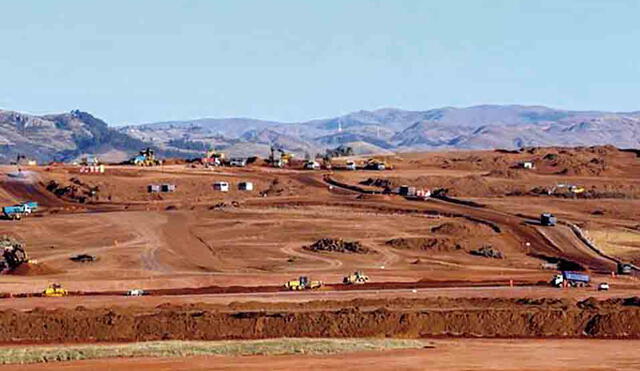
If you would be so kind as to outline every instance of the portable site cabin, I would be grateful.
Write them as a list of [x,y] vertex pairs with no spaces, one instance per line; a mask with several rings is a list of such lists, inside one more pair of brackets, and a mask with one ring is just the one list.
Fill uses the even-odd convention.
[[229,190],[229,184],[228,182],[220,181],[219,182],[215,182],[213,185],[214,190],[220,191],[223,192],[228,192]]
[[156,184],[151,184],[147,186],[148,193],[157,193],[161,192],[161,186]]
[[535,166],[533,162],[531,161],[526,161],[522,163],[522,167],[525,169],[534,169]]
[[161,187],[161,191],[164,192],[174,192],[176,189],[176,185],[174,184],[162,184]]
[[242,191],[252,191],[254,187],[252,182],[240,182],[238,185],[238,189]]

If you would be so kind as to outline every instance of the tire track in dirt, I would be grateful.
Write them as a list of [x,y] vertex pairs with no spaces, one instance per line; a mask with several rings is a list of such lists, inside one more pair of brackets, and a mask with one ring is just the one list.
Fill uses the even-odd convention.
[[[329,265],[327,268],[313,269],[315,271],[325,271],[329,270],[338,269],[343,266],[343,262],[337,259],[318,255],[310,253],[303,252],[296,249],[293,244],[288,244],[280,248],[281,251],[286,254],[296,256],[301,258],[305,258],[313,260],[321,261]],[[306,270],[312,270],[307,268]]]

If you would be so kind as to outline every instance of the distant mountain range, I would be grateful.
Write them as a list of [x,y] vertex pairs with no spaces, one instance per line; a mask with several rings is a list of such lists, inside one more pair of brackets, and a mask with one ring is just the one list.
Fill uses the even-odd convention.
[[267,155],[270,145],[301,155],[320,153],[344,144],[353,147],[356,153],[381,153],[418,150],[516,148],[524,146],[584,146],[610,144],[623,148],[640,148],[640,111],[624,113],[561,110],[540,106],[502,105],[483,105],[464,108],[449,107],[422,111],[409,111],[389,108],[372,111],[360,111],[337,117],[297,123],[288,123],[241,118],[186,120],[113,127],[85,112],[73,111],[69,113],[38,116],[0,110],[0,162],[10,162],[20,153],[41,161],[68,161],[86,154],[96,154],[108,160],[117,161],[124,160],[146,146],[155,147],[161,155],[175,157],[196,157],[209,148],[223,150],[232,156]]

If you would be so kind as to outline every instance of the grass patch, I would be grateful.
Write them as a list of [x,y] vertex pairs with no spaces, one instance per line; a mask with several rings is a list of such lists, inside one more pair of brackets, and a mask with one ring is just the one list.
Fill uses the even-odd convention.
[[10,347],[0,348],[0,364],[20,364],[70,361],[122,357],[180,357],[204,355],[216,355],[237,356],[250,355],[331,354],[364,351],[378,351],[396,349],[412,349],[425,347],[426,343],[419,340],[393,339],[320,339],[298,338],[237,341],[162,341],[119,344],[106,344]]
[[589,230],[588,235],[605,253],[624,258],[629,255],[636,255],[640,253],[640,233],[620,230],[618,229],[610,229],[608,230]]

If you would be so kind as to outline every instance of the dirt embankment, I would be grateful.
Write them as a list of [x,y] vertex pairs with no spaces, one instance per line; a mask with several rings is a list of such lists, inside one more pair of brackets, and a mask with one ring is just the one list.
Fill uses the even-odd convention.
[[41,342],[143,341],[174,339],[214,340],[229,339],[253,339],[287,337],[393,337],[416,338],[440,336],[487,337],[580,337],[605,338],[640,338],[640,298],[617,299],[600,302],[592,298],[578,303],[555,299],[520,300],[492,299],[490,305],[484,302],[463,301],[470,307],[449,306],[431,309],[432,303],[422,303],[418,300],[404,301],[400,305],[376,300],[369,302],[360,299],[358,306],[325,302],[319,307],[313,303],[304,309],[269,307],[268,303],[260,310],[233,310],[197,305],[178,306],[166,304],[147,311],[139,308],[62,309],[50,310],[38,309],[27,312],[8,310],[0,312],[0,323],[4,329],[0,334],[0,342]]

